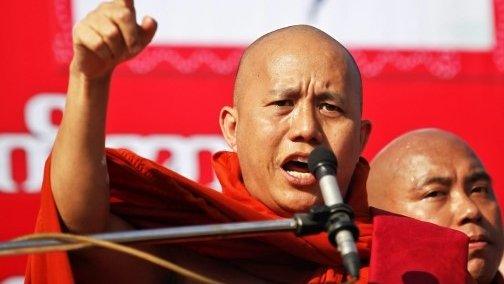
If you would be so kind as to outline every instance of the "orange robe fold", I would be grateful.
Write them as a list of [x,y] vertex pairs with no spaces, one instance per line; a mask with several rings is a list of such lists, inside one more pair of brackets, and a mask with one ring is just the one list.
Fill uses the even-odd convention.
[[[241,172],[236,154],[228,152],[221,152],[214,155],[213,165],[218,178],[222,186],[222,193],[203,186],[149,160],[140,157],[129,151],[107,149],[107,162],[110,179],[110,200],[112,213],[122,218],[138,229],[232,222],[268,220],[280,219],[280,217],[248,193],[241,178]],[[286,272],[285,267],[305,266],[314,267],[313,274],[304,279],[300,279],[300,283],[338,283],[346,279],[338,252],[329,242],[326,233],[303,237],[297,237],[292,233],[278,233],[253,237],[181,244],[185,247],[201,254],[223,260],[259,278],[269,281],[282,282],[282,273]],[[367,283],[367,267],[370,255],[372,227],[368,211],[365,187],[365,183],[369,169],[367,162],[361,158],[356,168],[349,189],[348,203],[356,212],[356,222],[361,234],[357,244],[362,265],[360,282]],[[26,283],[73,283],[73,278],[67,253],[49,253],[29,256],[26,278]],[[36,232],[60,232],[62,229],[50,186],[50,159],[46,162],[42,189],[41,206],[36,225]]]

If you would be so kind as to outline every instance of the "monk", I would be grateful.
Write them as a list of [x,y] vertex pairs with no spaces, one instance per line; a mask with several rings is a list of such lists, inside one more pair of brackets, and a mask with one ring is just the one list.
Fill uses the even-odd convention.
[[[137,25],[133,0],[116,0],[101,4],[73,28],[74,55],[71,64],[67,99],[63,118],[46,171],[44,188],[50,189],[47,200],[54,200],[62,230],[80,234],[143,228],[153,225],[178,225],[161,221],[170,217],[168,212],[157,211],[156,219],[150,215],[150,223],[142,222],[140,216],[157,205],[161,207],[170,202],[157,203],[156,198],[138,207],[138,214],[128,217],[129,209],[110,202],[111,198],[125,200],[130,192],[122,193],[117,189],[122,180],[134,177],[133,172],[147,169],[143,180],[147,185],[143,188],[140,182],[135,190],[141,188],[150,194],[164,195],[158,182],[168,175],[177,181],[174,191],[184,186],[188,191],[181,191],[179,196],[192,194],[190,199],[205,212],[187,219],[188,223],[197,221],[226,221],[289,217],[298,212],[305,212],[312,206],[323,202],[316,181],[307,169],[307,156],[317,145],[324,145],[335,151],[339,164],[337,177],[342,193],[360,216],[366,219],[367,206],[362,190],[368,166],[360,156],[371,131],[371,122],[362,119],[362,88],[359,70],[349,52],[338,42],[320,30],[309,26],[291,26],[264,35],[249,46],[242,57],[236,77],[233,105],[224,107],[219,116],[223,135],[233,152],[217,154],[214,163],[225,193],[210,192],[126,151],[109,151],[105,149],[105,125],[109,88],[113,71],[117,65],[135,56],[147,46],[154,36],[157,27],[154,19],[146,17]],[[319,247],[319,238],[298,238],[286,236],[280,239],[258,239],[248,253],[252,255],[266,252],[261,259],[245,261],[238,256],[240,250],[199,247],[193,250],[153,246],[141,246],[146,250],[163,256],[191,269],[218,280],[244,283],[279,282],[291,283],[306,282],[344,281],[343,272],[337,260],[337,253],[326,241]],[[150,283],[168,281],[185,281],[150,265],[121,255],[93,249],[71,254],[73,278],[79,282]],[[362,249],[361,254],[364,266],[370,250]],[[120,185],[126,187],[136,184],[134,180]],[[141,195],[136,195],[138,203],[146,202]],[[133,198],[127,202],[131,207],[137,201]],[[276,269],[269,271],[263,263]],[[367,233],[361,226],[361,237]],[[286,248],[288,243],[300,244]],[[268,264],[273,258],[277,264]],[[370,247],[364,244],[358,248]]]
[[367,182],[368,198],[370,206],[450,228],[465,233],[469,238],[469,251],[467,268],[472,277],[479,283],[504,283],[498,269],[503,253],[504,242],[503,229],[500,211],[492,186],[491,179],[475,152],[460,138],[451,133],[437,129],[422,129],[407,133],[394,140],[378,153],[371,163],[371,168]]

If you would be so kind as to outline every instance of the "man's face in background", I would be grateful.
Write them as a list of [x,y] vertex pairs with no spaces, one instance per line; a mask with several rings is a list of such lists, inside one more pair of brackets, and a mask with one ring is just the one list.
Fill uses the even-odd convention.
[[[494,276],[501,259],[504,245],[502,223],[500,210],[493,191],[491,179],[477,156],[466,144],[452,136],[448,137],[439,137],[434,134],[429,137],[428,133],[414,141],[412,137],[404,139],[383,152],[395,152],[394,154],[380,153],[372,164],[368,187],[370,205],[381,209],[457,230],[466,234],[470,238],[468,269],[473,277],[483,283],[490,281]],[[389,178],[380,178],[374,167],[387,167]]]

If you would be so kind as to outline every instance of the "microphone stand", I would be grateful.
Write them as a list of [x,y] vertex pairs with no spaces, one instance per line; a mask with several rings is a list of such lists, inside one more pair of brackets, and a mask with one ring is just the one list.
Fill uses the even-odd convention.
[[[143,243],[173,243],[182,242],[201,241],[226,238],[254,236],[269,233],[292,231],[296,230],[297,226],[295,219],[281,219],[279,220],[244,222],[202,225],[197,225],[165,228],[149,229],[130,231],[124,231],[94,234],[88,236],[96,239],[125,244],[126,243],[134,244]],[[0,243],[0,255],[7,250],[57,246],[69,243],[58,240],[49,239],[45,240],[17,240]]]
[[[147,242],[166,243],[174,243],[243,237],[257,236],[271,233],[288,232],[293,232],[298,236],[314,234],[327,230],[332,244],[335,245],[331,238],[334,234],[334,230],[338,230],[341,226],[335,225],[337,211],[326,206],[315,206],[311,208],[309,213],[299,213],[294,215],[293,218],[276,220],[243,222],[217,224],[185,226],[177,227],[114,232],[89,235],[91,238],[119,243],[143,243]],[[56,246],[70,244],[63,241],[51,239],[44,239],[40,240],[16,240],[0,243],[0,256],[3,251],[18,249],[35,248]]]

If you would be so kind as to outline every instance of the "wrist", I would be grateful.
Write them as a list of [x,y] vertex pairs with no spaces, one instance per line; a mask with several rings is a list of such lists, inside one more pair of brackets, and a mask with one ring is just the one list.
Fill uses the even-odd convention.
[[109,88],[111,80],[111,72],[102,76],[94,77],[90,77],[70,67],[70,71],[68,85],[68,98],[73,100],[75,99],[79,102],[93,105],[97,104],[102,105],[106,104],[108,97]]
[[95,75],[91,76],[82,72],[80,68],[75,65],[77,65],[73,59],[69,67],[69,74],[70,80],[78,81],[86,85],[99,85],[106,84],[108,85],[110,81],[113,69],[102,73],[102,74]]

